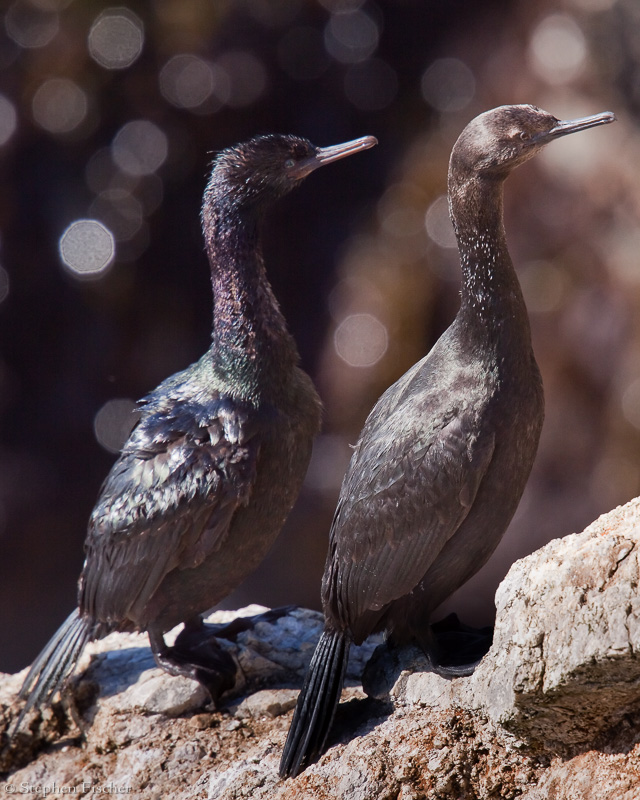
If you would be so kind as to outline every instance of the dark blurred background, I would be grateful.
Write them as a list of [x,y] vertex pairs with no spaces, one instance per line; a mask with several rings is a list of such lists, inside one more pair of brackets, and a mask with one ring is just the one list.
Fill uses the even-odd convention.
[[499,104],[530,101],[565,119],[611,109],[620,117],[617,124],[558,141],[509,180],[506,192],[506,229],[532,318],[534,345],[546,387],[547,416],[538,459],[516,518],[493,560],[447,605],[472,623],[491,622],[495,588],[513,561],[552,539],[581,529],[599,514],[640,493],[640,135],[640,7],[635,0],[483,0],[163,0],[112,5],[92,0],[16,0],[0,10],[0,671],[25,667],[73,607],[87,518],[131,418],[132,404],[168,375],[196,360],[209,345],[211,305],[208,271],[198,216],[209,163],[216,150],[255,134],[273,131],[302,134],[323,146],[371,133],[379,138],[380,146],[316,174],[274,210],[264,234],[269,275],[300,348],[304,368],[314,377],[325,404],[325,422],[299,502],[267,561],[224,605],[297,603],[317,608],[327,534],[344,469],[365,416],[381,392],[423,355],[454,316],[458,304],[459,268],[444,197],[448,154],[460,130],[475,114]]

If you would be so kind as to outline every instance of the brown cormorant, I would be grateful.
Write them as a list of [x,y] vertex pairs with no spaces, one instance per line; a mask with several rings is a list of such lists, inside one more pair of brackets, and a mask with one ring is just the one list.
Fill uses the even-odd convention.
[[384,630],[392,644],[418,643],[435,671],[446,676],[470,674],[474,665],[447,667],[439,662],[438,645],[430,625],[431,613],[485,563],[502,537],[516,509],[534,461],[544,415],[542,382],[532,349],[529,321],[520,286],[507,249],[503,223],[503,183],[511,171],[558,137],[613,121],[611,112],[564,122],[531,105],[497,107],[473,119],[459,136],[451,154],[448,183],[450,210],[458,243],[462,273],[461,307],[454,321],[429,353],[383,394],[367,418],[344,479],[332,527],[322,587],[325,626],[310,665],[293,718],[279,770],[282,776],[295,775],[325,750],[327,736],[339,700],[350,643],[360,644],[372,632]]
[[[199,644],[203,613],[224,598],[260,563],[278,534],[300,490],[320,421],[321,404],[310,379],[298,366],[299,355],[268,281],[261,252],[259,230],[264,211],[319,167],[375,145],[373,136],[319,149],[303,138],[269,134],[224,150],[216,157],[203,200],[202,223],[213,288],[212,345],[199,361],[164,381],[140,403],[140,418],[103,485],[88,525],[85,563],[79,580],[78,605],[35,661],[20,692],[28,700],[20,718],[32,707],[47,702],[73,669],[87,642],[115,631],[147,631],[156,663],[172,674],[186,675],[203,683],[214,699],[233,683],[235,668],[231,657],[211,640],[204,649]],[[167,647],[162,634],[182,622],[186,624],[174,647]]]

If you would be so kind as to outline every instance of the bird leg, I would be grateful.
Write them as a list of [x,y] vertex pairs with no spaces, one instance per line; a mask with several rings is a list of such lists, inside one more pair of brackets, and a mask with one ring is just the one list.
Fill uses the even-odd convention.
[[213,636],[235,642],[239,634],[248,630],[254,629],[257,624],[263,622],[272,623],[289,614],[297,607],[293,605],[289,605],[268,610],[260,614],[252,616],[237,617],[227,623],[204,623],[201,617],[188,621],[185,625],[185,630],[180,634],[179,639],[187,629],[187,625],[198,626],[193,629],[200,631],[200,635]]
[[152,651],[157,665],[170,674],[183,676],[198,681],[209,693],[213,702],[217,703],[221,695],[235,685],[237,668],[234,660],[230,654],[219,645],[216,639],[221,638],[234,642],[239,634],[253,628],[260,622],[273,622],[291,612],[296,606],[287,606],[269,610],[257,615],[246,617],[237,617],[228,623],[205,623],[200,614],[185,621],[183,629],[177,637],[172,647],[167,646],[161,633],[150,629],[148,633]]
[[214,636],[202,636],[203,625],[200,617],[190,620],[178,637],[173,647],[168,647],[165,642],[162,633],[152,630],[148,632],[151,647],[156,664],[171,675],[187,677],[200,683],[208,692],[215,705],[223,693],[234,686],[237,667],[232,656],[219,645]]
[[492,645],[493,628],[489,626],[482,628],[474,628],[461,622],[454,612],[445,618],[431,625],[428,629],[427,634],[417,637],[420,646],[430,664],[430,669],[442,677],[449,678],[469,676]]
[[365,668],[363,676],[363,688],[368,695],[380,699],[385,697],[403,670],[428,671],[448,679],[470,676],[491,645],[493,631],[491,627],[476,629],[461,623],[455,613],[432,625],[425,623],[404,631],[398,637],[398,631],[392,632],[383,644],[377,647]]

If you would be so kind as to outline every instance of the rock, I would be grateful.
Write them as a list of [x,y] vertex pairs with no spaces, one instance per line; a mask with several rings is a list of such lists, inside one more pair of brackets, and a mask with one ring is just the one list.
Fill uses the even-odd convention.
[[244,699],[234,711],[235,716],[242,719],[249,717],[257,718],[265,716],[273,718],[287,712],[295,707],[298,694],[298,689],[266,689],[255,692]]
[[640,498],[601,517],[582,533],[555,540],[513,565],[496,593],[497,613],[493,645],[471,678],[448,681],[420,670],[422,660],[419,652],[409,648],[405,654],[407,668],[387,666],[386,687],[384,670],[378,671],[375,695],[382,696],[385,690],[396,702],[429,705],[442,703],[477,710],[529,742],[553,750],[581,747],[595,743],[601,734],[629,715],[640,713],[640,598],[637,591],[640,578]]
[[208,696],[202,685],[181,676],[167,681],[168,676],[156,667],[147,643],[145,647],[146,636],[136,635],[135,646],[105,651],[106,647],[116,648],[124,645],[117,634],[112,634],[103,641],[92,645],[89,654],[95,656],[83,679],[99,685],[99,696],[103,701],[103,705],[116,714],[136,709],[148,713],[160,713],[175,716],[201,708],[208,700]]
[[[301,609],[274,612],[258,607],[214,614],[208,621],[219,626],[244,616],[254,617],[248,624],[234,622],[224,643],[240,667],[238,682],[220,709],[211,709],[197,684],[168,676],[155,668],[145,636],[116,634],[87,648],[86,659],[69,691],[69,714],[62,702],[29,717],[26,727],[2,754],[2,768],[9,772],[0,793],[70,793],[133,794],[141,800],[169,797],[272,800],[396,798],[400,800],[548,800],[636,800],[640,793],[640,605],[637,596],[640,543],[640,499],[605,515],[581,534],[557,540],[513,566],[497,592],[497,616],[493,647],[470,678],[447,681],[425,671],[421,652],[411,648],[387,654],[380,648],[367,672],[367,689],[379,698],[366,697],[357,681],[380,639],[353,650],[347,682],[327,753],[295,780],[279,781],[278,763],[299,686],[321,628],[321,614]],[[0,732],[4,732],[20,710],[15,698],[23,676],[0,676]],[[84,740],[73,719],[85,728]]]
[[539,784],[522,795],[520,800],[593,800],[638,800],[640,784],[640,762],[637,749],[628,754],[610,754],[591,751],[566,761],[557,758],[543,774]]
[[512,567],[495,596],[499,620],[492,650],[493,659],[499,663],[499,670],[491,670],[488,663],[473,676],[472,687],[491,717],[521,736],[544,743],[548,748],[595,743],[599,734],[640,709],[640,597],[637,590],[640,577],[640,503],[636,501],[601,518],[582,533],[554,541]]

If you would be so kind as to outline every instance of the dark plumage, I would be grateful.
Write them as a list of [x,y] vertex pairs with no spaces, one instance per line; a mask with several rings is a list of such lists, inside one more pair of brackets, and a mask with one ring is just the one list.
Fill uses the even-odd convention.
[[517,507],[534,460],[544,415],[542,383],[532,350],[529,321],[518,281],[507,248],[503,225],[502,185],[510,171],[561,135],[614,120],[611,113],[565,123],[532,106],[503,106],[481,115],[467,125],[452,150],[449,172],[450,209],[458,242],[463,277],[460,309],[453,323],[428,354],[382,395],[365,423],[345,477],[332,526],[322,589],[325,627],[302,688],[282,758],[281,776],[296,775],[322,752],[339,698],[350,642],[361,643],[370,633],[384,629],[392,643],[418,642],[436,671],[447,676],[469,674],[474,665],[448,669],[438,663],[438,648],[429,623],[432,612],[483,565],[498,544]]
[[[204,196],[202,223],[211,270],[214,304],[212,346],[198,362],[167,379],[140,402],[141,417],[104,483],[88,527],[85,564],[79,581],[78,606],[34,663],[20,692],[28,698],[22,717],[30,707],[47,702],[74,667],[86,643],[114,631],[147,630],[156,662],[173,674],[184,674],[202,681],[214,698],[233,683],[234,663],[214,642],[208,642],[204,652],[192,643],[201,623],[200,614],[218,603],[261,562],[278,533],[299,492],[320,422],[320,401],[309,377],[298,367],[299,357],[267,278],[260,249],[259,227],[264,210],[318,167],[376,144],[372,136],[328,148],[317,148],[305,139],[271,134],[222,151],[216,159]],[[173,648],[166,647],[162,634],[183,621],[186,627]]]

